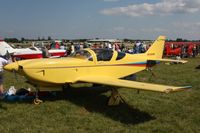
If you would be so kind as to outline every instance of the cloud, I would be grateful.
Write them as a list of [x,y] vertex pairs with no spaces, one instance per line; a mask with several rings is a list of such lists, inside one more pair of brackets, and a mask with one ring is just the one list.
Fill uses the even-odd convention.
[[139,4],[135,4],[124,7],[118,7],[107,9],[101,10],[100,13],[106,15],[125,15],[134,17],[143,16],[150,16],[159,15],[163,16],[164,15],[177,14],[194,13],[200,11],[200,1],[198,0],[161,0],[160,2],[152,4],[147,3]]
[[190,31],[199,32],[200,28],[200,22],[174,22],[172,25],[173,27],[179,29],[180,30],[184,30],[186,32]]
[[200,26],[200,22],[196,21],[198,22],[192,22],[176,21],[178,22],[174,22],[170,24],[170,27],[168,27],[169,33],[168,31],[168,36],[171,37],[175,38],[179,37],[180,38],[191,39],[195,40],[198,39],[199,41],[199,34]]

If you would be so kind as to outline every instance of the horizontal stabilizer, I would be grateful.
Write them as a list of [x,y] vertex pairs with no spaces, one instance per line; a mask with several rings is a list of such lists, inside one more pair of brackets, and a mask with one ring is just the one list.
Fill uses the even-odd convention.
[[134,89],[144,90],[153,91],[162,92],[166,93],[180,91],[184,90],[188,88],[191,88],[191,86],[187,86],[179,87],[163,85],[148,83],[139,82],[135,81],[124,80],[120,79],[116,79],[108,77],[102,77],[86,76],[88,77],[83,77],[78,80],[78,81],[89,82],[94,83],[107,85],[111,86],[122,87]]
[[169,62],[182,63],[184,63],[182,64],[189,62],[185,60],[180,60],[166,59],[149,59],[151,60],[158,61]]

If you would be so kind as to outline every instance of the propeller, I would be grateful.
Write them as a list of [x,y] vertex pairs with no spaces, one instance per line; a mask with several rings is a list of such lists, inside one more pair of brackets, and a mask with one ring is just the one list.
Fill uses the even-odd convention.
[[[14,77],[16,80],[17,81],[18,81],[18,77],[17,72],[14,68],[12,71],[14,75]],[[19,66],[18,61],[16,61],[16,62],[19,68]]]

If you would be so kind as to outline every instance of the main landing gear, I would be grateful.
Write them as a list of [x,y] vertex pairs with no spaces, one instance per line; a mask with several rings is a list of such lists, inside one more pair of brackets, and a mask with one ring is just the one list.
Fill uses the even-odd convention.
[[122,103],[125,103],[125,101],[121,96],[116,88],[112,88],[111,91],[111,95],[108,101],[108,106],[116,106]]

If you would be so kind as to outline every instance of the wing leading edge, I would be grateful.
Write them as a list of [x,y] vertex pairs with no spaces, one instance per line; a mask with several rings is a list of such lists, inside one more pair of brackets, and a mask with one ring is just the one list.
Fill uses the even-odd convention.
[[85,82],[89,82],[94,83],[107,85],[112,86],[123,87],[133,89],[145,90],[152,91],[162,92],[166,93],[180,91],[184,90],[188,88],[191,88],[191,86],[185,86],[179,87],[163,85],[148,83],[139,82],[135,81],[124,80],[120,79],[116,79],[108,77],[91,77],[87,76],[89,77],[83,77],[78,80],[79,81]]

